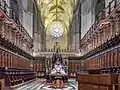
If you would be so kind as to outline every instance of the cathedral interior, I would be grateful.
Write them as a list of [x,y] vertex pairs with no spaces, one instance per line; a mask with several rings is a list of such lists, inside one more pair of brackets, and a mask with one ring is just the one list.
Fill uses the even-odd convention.
[[120,0],[0,0],[0,90],[120,90],[120,28]]

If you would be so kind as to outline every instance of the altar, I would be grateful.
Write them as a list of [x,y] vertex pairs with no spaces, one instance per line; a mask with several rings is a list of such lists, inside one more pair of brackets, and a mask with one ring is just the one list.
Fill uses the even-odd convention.
[[48,76],[47,74],[47,84],[49,87],[50,88],[67,88],[68,80],[68,75],[66,74],[62,64],[62,57],[60,53],[56,52],[57,53],[53,54],[52,63],[52,69],[50,73],[49,74]]

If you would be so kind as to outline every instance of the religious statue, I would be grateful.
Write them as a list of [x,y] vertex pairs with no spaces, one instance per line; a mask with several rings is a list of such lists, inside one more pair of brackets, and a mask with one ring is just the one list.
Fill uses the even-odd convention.
[[60,53],[58,52],[58,48],[56,52],[56,53],[53,54],[52,59],[52,63],[53,67],[56,63],[60,62],[58,63],[62,64],[62,57]]

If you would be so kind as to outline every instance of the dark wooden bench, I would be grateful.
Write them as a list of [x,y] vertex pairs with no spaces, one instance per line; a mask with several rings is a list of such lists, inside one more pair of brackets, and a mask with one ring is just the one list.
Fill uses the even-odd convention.
[[115,88],[116,82],[117,84],[118,75],[116,74],[109,75],[105,74],[77,74],[76,78],[78,82],[78,90],[116,90]]

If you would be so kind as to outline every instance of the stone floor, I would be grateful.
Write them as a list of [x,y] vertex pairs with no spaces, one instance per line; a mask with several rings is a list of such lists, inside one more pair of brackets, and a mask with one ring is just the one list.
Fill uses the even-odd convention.
[[45,82],[45,79],[35,79],[37,80],[33,80],[24,84],[17,86],[11,88],[13,89],[4,89],[7,90],[79,90],[77,88],[79,87],[76,85],[78,85],[76,81],[74,79],[70,79],[68,84],[67,88],[59,89],[48,88],[48,87]]

